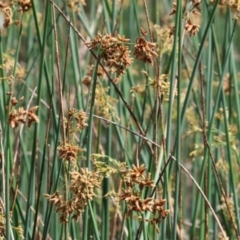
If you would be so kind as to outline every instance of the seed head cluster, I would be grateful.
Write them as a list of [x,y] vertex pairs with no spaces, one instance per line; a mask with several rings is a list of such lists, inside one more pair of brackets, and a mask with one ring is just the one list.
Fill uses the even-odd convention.
[[24,13],[25,12],[29,11],[31,9],[32,5],[31,1],[29,0],[18,0],[18,4],[21,8],[21,10],[20,11]]
[[11,97],[10,102],[10,109],[9,106],[6,106],[6,109],[9,115],[8,120],[8,122],[12,129],[13,128],[17,128],[21,123],[23,124],[27,123],[28,127],[31,127],[32,123],[38,123],[39,121],[39,119],[36,113],[38,106],[35,106],[27,110],[22,107],[16,107],[18,103],[24,100],[24,97],[23,97],[18,100],[14,97],[11,96],[13,94],[9,93],[8,93]]
[[106,65],[111,71],[112,72],[116,74],[115,82],[116,81],[117,82],[121,76],[125,73],[126,68],[132,64],[133,60],[130,56],[130,51],[128,46],[126,45],[129,43],[129,39],[127,39],[123,36],[118,35],[117,37],[107,34],[102,36],[101,34],[97,34],[93,41],[89,42],[86,42],[86,44],[89,49],[93,49],[97,47],[100,47],[101,52],[100,56]]
[[[185,26],[184,24],[185,30],[190,34],[188,35],[193,36],[197,34],[200,28],[199,24],[193,23],[193,18],[195,18],[197,16],[201,16],[201,10],[200,6],[201,0],[191,0],[190,4],[190,10],[187,12],[183,14],[185,22]],[[177,10],[177,6],[176,2],[173,2],[173,7],[169,15],[171,15],[175,14]],[[174,34],[174,28],[172,28],[171,33],[172,34]]]
[[85,151],[80,146],[73,143],[74,135],[74,134],[78,132],[79,133],[89,125],[86,123],[87,117],[86,113],[82,110],[79,110],[71,108],[68,113],[68,119],[64,119],[64,126],[67,126],[65,130],[67,131],[69,137],[68,141],[64,142],[61,143],[58,148],[60,160],[61,159],[64,161],[73,163],[75,166],[78,157]]
[[145,175],[146,169],[144,165],[138,167],[133,164],[132,169],[130,169],[122,172],[123,180],[126,186],[126,189],[123,187],[122,192],[119,196],[120,201],[125,201],[127,205],[128,209],[127,215],[130,216],[132,212],[144,213],[146,211],[152,212],[153,218],[146,220],[155,226],[157,231],[159,231],[157,224],[158,224],[169,215],[169,210],[164,210],[164,205],[166,201],[165,199],[155,199],[151,197],[145,198],[142,197],[144,192],[145,192],[146,188],[150,188],[154,187],[154,184],[149,173]]
[[58,148],[59,154],[60,159],[61,159],[68,162],[75,162],[82,151],[82,150],[79,146],[71,144],[72,143],[67,143],[63,144],[64,143],[60,144]]
[[81,215],[88,203],[88,201],[91,201],[95,195],[94,190],[96,188],[100,188],[100,184],[102,179],[98,172],[92,172],[87,169],[81,168],[79,172],[73,171],[75,172],[70,172],[70,184],[69,189],[71,196],[71,200],[65,200],[63,195],[62,195],[57,191],[51,195],[47,194],[43,195],[49,200],[49,202],[55,206],[55,210],[60,214],[60,223],[67,223],[70,214],[72,214],[72,218],[77,219]]
[[12,17],[13,13],[12,12],[12,3],[7,4],[1,1],[0,4],[0,13],[3,14],[4,20],[3,26],[4,28],[8,28],[12,23],[13,22]]
[[153,65],[154,59],[158,57],[158,55],[155,51],[156,43],[154,43],[146,41],[144,37],[143,36],[139,38],[136,41],[134,48],[134,55],[136,58],[137,59],[146,63],[151,63],[149,64]]
[[17,5],[16,7],[14,1],[0,1],[0,13],[1,15],[4,19],[3,28],[8,28],[13,23],[17,25],[19,25],[19,20],[13,20],[13,8],[18,8],[18,11],[24,13],[30,10],[32,6],[31,1],[29,0],[19,0],[17,1]]
[[193,24],[191,20],[192,19],[187,19],[186,24],[185,22],[185,27],[186,31],[191,35],[189,36],[195,35],[197,34],[200,28],[200,26],[196,24]]
[[73,133],[77,132],[81,132],[83,130],[88,126],[87,122],[86,122],[88,118],[86,113],[82,110],[79,110],[71,108],[69,111],[69,118],[67,122],[68,129],[69,133],[73,134]]

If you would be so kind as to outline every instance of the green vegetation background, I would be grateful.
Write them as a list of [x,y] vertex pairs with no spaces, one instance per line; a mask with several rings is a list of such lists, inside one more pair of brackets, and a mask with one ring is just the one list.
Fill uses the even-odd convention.
[[[16,2],[13,8],[13,20],[20,20],[18,25],[13,24],[1,31],[0,44],[0,123],[1,181],[0,192],[1,204],[0,235],[10,239],[105,239],[228,239],[237,239],[240,234],[239,201],[240,191],[240,157],[239,153],[240,125],[239,84],[239,22],[235,18],[238,13],[238,1],[224,2],[203,0],[198,7],[194,8],[197,1],[177,1],[175,8],[171,1],[165,0],[86,1],[86,5],[79,4],[79,11],[70,8],[66,1],[54,0],[62,13],[55,9],[55,19],[51,1],[39,1],[31,0],[32,7],[23,14],[18,12],[19,6]],[[90,171],[95,171],[91,154],[95,154],[95,160],[104,162],[110,176],[100,183],[101,187],[95,190],[96,195],[87,205],[83,214],[76,220],[68,216],[68,223],[61,223],[55,208],[43,194],[53,194],[56,190],[67,197],[72,198],[69,192],[71,163],[59,157],[58,148],[63,141],[64,130],[67,139],[81,148],[81,154],[76,156],[74,169],[86,168]],[[126,163],[127,170],[143,164],[157,186],[153,195],[153,188],[140,191],[142,198],[165,199],[164,209],[170,210],[168,216],[155,226],[145,220],[153,215],[148,211],[133,211],[127,218],[128,201],[117,201],[116,193],[121,193],[125,187],[117,173],[121,166],[117,163]],[[130,48],[133,64],[127,68],[118,83],[113,83],[106,75],[98,76],[96,69],[99,63],[85,45],[76,29],[89,43],[99,33],[103,36],[107,34],[118,34],[131,40],[126,45]],[[147,32],[145,39],[151,43],[151,34],[157,45],[154,49],[158,55],[153,65],[139,61],[133,56],[136,40],[142,36],[141,27]],[[21,107],[28,109],[37,105],[38,123],[32,123],[30,128],[22,124],[15,128],[11,127],[9,117],[11,110]],[[68,113],[71,108],[87,112],[87,127],[80,132],[75,132]],[[197,30],[196,35],[191,36],[192,26],[185,27],[189,19]],[[24,99],[15,106],[11,105],[11,96],[19,100],[23,95]],[[62,127],[62,115],[71,130]],[[99,57],[102,50],[97,48],[92,51]],[[58,47],[59,66],[56,58],[56,43]],[[115,75],[106,68],[113,81]],[[200,13],[200,17],[193,13],[193,9]],[[82,82],[89,79],[89,85]],[[6,112],[6,106],[10,106],[10,110]],[[54,33],[54,21],[57,26]],[[99,166],[98,172],[104,170]],[[173,15],[168,14],[174,9]],[[11,91],[13,95],[6,95]]]

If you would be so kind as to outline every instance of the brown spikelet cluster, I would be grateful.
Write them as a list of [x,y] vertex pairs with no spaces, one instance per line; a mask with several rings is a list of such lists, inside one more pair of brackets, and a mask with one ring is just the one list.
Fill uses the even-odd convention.
[[81,110],[77,112],[76,116],[75,120],[76,118],[77,126],[77,130],[81,130],[80,131],[84,129],[89,125],[86,123],[87,117],[86,113],[82,110]]
[[98,172],[93,172],[86,169],[81,168],[79,172],[70,172],[70,178],[71,180],[69,188],[70,192],[72,196],[70,200],[66,201],[63,196],[57,191],[51,195],[45,194],[44,195],[49,201],[49,202],[55,206],[55,210],[60,214],[60,223],[67,223],[70,214],[72,214],[72,218],[77,219],[81,215],[88,203],[88,201],[91,201],[95,195],[94,190],[96,188],[100,188],[101,178]]
[[[185,10],[187,9],[183,9],[183,17],[185,21],[184,29],[188,32],[190,36],[193,36],[197,34],[200,28],[199,24],[193,22],[193,19],[195,19],[197,15],[197,17],[201,16],[201,10],[200,6],[201,0],[191,0],[190,4],[189,2],[190,7],[186,13]],[[169,15],[171,15],[175,14],[177,9],[177,5],[176,2],[173,2],[173,7]],[[175,34],[174,33],[174,29],[171,29],[171,35]]]
[[78,217],[80,215],[84,208],[87,204],[89,200],[92,200],[95,195],[94,190],[96,188],[100,188],[101,178],[98,172],[93,172],[88,170],[87,168],[85,169],[81,168],[80,172],[70,172],[71,179],[70,190],[70,191],[73,195],[72,201],[74,202],[75,208],[78,214],[74,217]]
[[[10,102],[10,110],[8,105],[6,108],[7,112],[9,112],[8,124],[9,123],[11,127],[11,128],[15,128],[19,126],[20,123],[24,124],[27,123],[28,127],[31,127],[32,123],[38,123],[39,121],[39,119],[37,115],[36,116],[36,112],[38,108],[38,106],[32,107],[31,109],[27,110],[26,110],[22,107],[16,108],[16,105],[20,102],[24,100],[24,97],[23,97],[18,100],[14,97],[11,97]],[[8,93],[8,95],[11,95],[11,93]]]
[[137,59],[146,63],[154,64],[153,63],[154,60],[157,56],[158,58],[158,54],[155,51],[156,43],[154,43],[146,41],[144,37],[143,36],[139,38],[136,41],[134,48],[134,55],[136,58]]
[[24,13],[25,12],[27,12],[30,8],[31,10],[32,5],[30,0],[18,0],[18,4],[21,8],[21,10],[20,11]]
[[200,28],[200,26],[196,24],[193,24],[191,20],[189,19],[188,19],[185,24],[185,28],[188,33],[191,35],[189,36],[195,35],[197,34]]
[[51,195],[47,194],[44,194],[44,196],[48,199],[50,203],[54,205],[55,207],[56,212],[60,213],[60,222],[68,222],[69,211],[70,210],[68,209],[72,207],[65,201],[63,196],[57,191]]
[[21,7],[17,11],[23,13],[28,11],[32,8],[32,5],[31,0],[17,0],[15,4],[15,1],[0,1],[0,16],[4,19],[3,28],[8,28],[13,23],[18,26],[20,23],[20,21],[18,20],[13,20],[13,9]]
[[[68,119],[63,120],[65,121],[64,125],[67,126],[66,129],[69,138],[67,142],[64,142],[60,144],[58,148],[59,154],[60,159],[67,162],[73,163],[74,166],[75,164],[77,159],[85,150],[80,147],[74,143],[73,142],[73,135],[78,132],[79,133],[89,125],[86,123],[87,119],[87,115],[86,114],[83,110],[79,110],[71,108],[69,111],[68,115]],[[83,155],[82,157],[81,155],[81,159],[84,159]]]
[[100,56],[103,60],[106,65],[106,66],[110,68],[111,72],[115,73],[116,75],[115,81],[117,82],[121,76],[125,73],[126,68],[131,65],[133,60],[130,56],[130,51],[128,46],[126,45],[129,41],[129,39],[127,39],[123,36],[118,35],[117,37],[107,34],[102,36],[101,34],[97,34],[93,41],[85,43],[89,49],[93,49],[99,46],[101,51]]
[[61,159],[68,162],[73,162],[73,163],[77,160],[78,156],[84,151],[79,146],[71,144],[72,143],[67,143],[63,144],[64,143],[60,144],[58,148],[59,154],[60,159]]
[[127,188],[122,190],[122,192],[119,196],[119,201],[125,201],[127,205],[128,211],[127,215],[129,216],[133,211],[139,213],[143,213],[146,211],[152,212],[153,217],[145,220],[153,224],[156,228],[158,232],[159,230],[157,224],[158,224],[165,218],[166,218],[170,211],[164,209],[164,205],[166,201],[165,199],[155,199],[151,197],[146,198],[142,198],[144,192],[145,192],[146,188],[150,188],[154,187],[154,184],[149,173],[145,174],[146,169],[144,165],[138,167],[133,164],[132,169],[123,172],[123,180]]
[[69,119],[67,123],[68,127],[68,130],[70,134],[72,134],[76,132],[80,132],[88,126],[87,122],[86,122],[88,118],[86,113],[82,110],[79,110],[71,108],[69,111]]
[[7,4],[1,1],[0,4],[0,14],[2,14],[5,20],[4,21],[3,27],[6,28],[8,28],[12,23],[13,22],[12,17],[13,15],[11,6],[12,6],[11,4]]

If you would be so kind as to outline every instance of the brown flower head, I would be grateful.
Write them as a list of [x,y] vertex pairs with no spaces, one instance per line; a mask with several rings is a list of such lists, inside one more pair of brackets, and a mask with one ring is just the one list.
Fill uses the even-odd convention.
[[189,19],[188,19],[185,25],[185,29],[189,32],[190,36],[195,35],[196,35],[199,30],[200,26],[196,24],[193,24],[191,20]]
[[152,209],[153,213],[153,218],[149,219],[147,219],[145,220],[156,227],[157,232],[161,232],[160,231],[158,227],[158,224],[162,222],[168,215],[170,211],[169,210],[165,210],[163,205],[167,201],[164,199],[157,199],[153,201]]
[[70,208],[69,207],[67,202],[65,201],[63,196],[57,191],[51,195],[47,194],[44,194],[45,197],[49,200],[50,204],[54,205],[56,212],[60,213],[60,217],[59,218],[61,223],[67,223],[68,221],[68,217],[71,212]]
[[133,170],[132,168],[131,170],[130,168],[129,173],[131,180],[138,178],[143,176],[146,169],[143,163],[142,165],[138,167],[134,165],[132,165]]
[[12,10],[10,6],[2,3],[1,1],[0,3],[0,14],[1,16],[4,20],[3,27],[5,28],[9,27],[12,23]]
[[132,59],[130,56],[130,51],[128,46],[125,44],[129,42],[129,39],[127,39],[123,36],[118,35],[117,37],[113,37],[112,35],[107,34],[103,36],[99,33],[94,40],[90,42],[86,42],[87,47],[91,49],[95,48],[99,46],[102,52],[101,53],[101,59],[103,59],[106,66],[110,68],[110,70],[114,73],[116,73],[116,81],[125,73],[125,69],[132,64]]
[[62,195],[57,191],[51,195],[47,194],[43,195],[48,199],[50,203],[54,205],[55,209],[60,215],[60,223],[68,223],[68,216],[73,213],[72,218],[77,219],[84,210],[85,206],[87,205],[89,200],[91,200],[95,196],[94,191],[95,188],[100,188],[101,178],[97,172],[91,172],[86,169],[80,169],[80,172],[70,172],[71,183],[69,189],[72,195],[71,199],[67,202]]
[[89,125],[86,123],[87,117],[86,113],[82,110],[80,110],[77,115],[76,117],[77,125],[77,129],[82,130],[84,129]]
[[76,161],[77,158],[79,154],[82,150],[79,146],[76,146],[69,143],[65,143],[67,144],[61,144],[58,148],[59,153],[59,157],[64,160],[67,161],[73,162]]
[[177,6],[176,2],[173,2],[173,7],[170,13],[168,14],[170,15],[174,15],[176,12],[176,6]]
[[23,13],[28,11],[32,6],[32,5],[30,0],[18,0],[18,4],[21,8],[21,12],[23,12]]
[[17,100],[16,97],[12,96],[12,94],[11,93],[7,93],[7,95],[11,96],[10,103],[10,109],[8,105],[5,109],[9,112],[9,116],[8,121],[11,127],[11,128],[15,128],[19,126],[20,123],[26,124],[24,123],[28,122],[28,127],[30,127],[33,122],[38,123],[39,121],[38,117],[35,113],[38,108],[38,106],[33,107],[29,110],[26,110],[22,107],[16,108],[16,105],[20,102],[24,100],[24,97],[22,97]]
[[153,64],[154,59],[157,57],[158,57],[158,55],[155,51],[155,49],[156,43],[148,42],[142,37],[141,37],[136,40],[136,43],[134,47],[134,54],[137,59],[144,62],[149,62],[147,63]]
[[81,167],[80,172],[70,172],[71,181],[70,186],[70,190],[73,195],[72,200],[71,198],[72,205],[72,209],[75,213],[73,217],[77,219],[80,214],[84,211],[84,207],[87,205],[89,200],[92,200],[95,195],[94,190],[96,188],[100,188],[100,184],[102,179],[99,174],[98,172],[88,171],[88,169],[84,169],[82,168]]
[[32,123],[35,123],[33,122],[38,123],[39,121],[39,119],[37,115],[36,116],[36,112],[38,108],[38,106],[34,106],[36,107],[32,107],[27,113],[28,127],[30,127]]
[[118,196],[120,201],[124,201],[127,203],[128,209],[128,215],[130,215],[132,211],[141,212],[148,211],[152,212],[152,207],[153,203],[152,198],[143,199],[141,196],[140,192],[135,191],[131,191],[133,190],[129,188],[128,190],[122,189],[122,194]]
[[[75,120],[73,121],[68,121],[69,129],[71,133],[73,133],[77,131],[81,131],[87,127],[89,125],[86,123],[87,119],[87,114],[82,110],[78,110],[71,108],[69,111],[69,119]],[[74,124],[75,122],[76,124],[76,125]]]
[[25,124],[26,122],[27,111],[25,110],[21,107],[20,108],[12,110],[9,115],[8,121],[11,127],[11,128],[15,128],[19,126],[20,122],[21,123]]

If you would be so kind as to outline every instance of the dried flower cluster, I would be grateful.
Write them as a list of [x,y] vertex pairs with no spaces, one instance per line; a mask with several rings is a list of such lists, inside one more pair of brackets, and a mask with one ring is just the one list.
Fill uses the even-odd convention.
[[150,219],[146,219],[146,221],[150,222],[153,226],[154,225],[158,233],[159,231],[160,233],[160,229],[158,228],[158,224],[162,222],[168,215],[170,211],[164,209],[164,205],[166,201],[165,199],[155,199],[152,206],[152,211],[154,215],[154,217]]
[[[195,20],[196,16],[201,16],[201,10],[200,6],[201,0],[191,0],[189,4],[187,5],[186,9],[183,10],[184,11],[186,10],[186,13],[183,13],[183,17],[185,21],[185,29],[189,34],[191,36],[196,35],[198,32],[200,28],[201,27],[197,24],[193,22],[193,18],[194,18]],[[173,7],[170,13],[170,15],[172,15],[176,13],[177,6],[176,2],[173,2]],[[195,17],[190,17],[192,16],[190,15],[194,16]],[[170,33],[173,34],[173,33],[174,32]]]
[[69,120],[67,121],[68,129],[69,133],[81,132],[83,130],[88,126],[87,122],[86,122],[88,118],[86,113],[82,110],[70,109],[69,112]]
[[73,194],[72,201],[73,202],[74,202],[76,213],[75,217],[77,217],[80,215],[84,208],[87,204],[89,200],[92,200],[95,195],[94,190],[96,188],[100,188],[100,184],[102,180],[101,176],[100,175],[97,171],[95,172],[90,171],[87,169],[83,169],[83,168],[78,172],[70,172],[71,180],[70,188],[70,192]]
[[68,143],[62,144],[64,143],[60,144],[58,148],[60,160],[61,159],[65,161],[71,162],[75,162],[76,161],[78,157],[83,151],[79,146],[74,145],[70,143]]
[[77,127],[76,125],[77,130],[83,131],[82,130],[84,129],[89,125],[86,123],[87,117],[86,113],[82,110],[81,110],[79,111],[78,111],[75,118],[77,123]]
[[9,4],[6,3],[1,1],[0,4],[0,14],[2,19],[4,19],[3,23],[3,27],[6,28],[7,28],[11,25],[13,21],[12,19],[12,15],[13,15],[11,7],[13,5],[9,3]]
[[146,220],[155,226],[157,231],[159,231],[158,224],[169,214],[169,210],[164,210],[164,205],[166,201],[165,199],[153,199],[152,197],[146,198],[147,199],[142,198],[145,188],[149,188],[154,187],[154,183],[151,179],[151,174],[145,174],[146,169],[144,165],[137,167],[133,165],[132,169],[124,171],[122,174],[123,180],[127,188],[127,189],[122,188],[122,192],[119,196],[120,201],[125,201],[127,205],[128,209],[128,216],[134,211],[140,213],[147,211],[151,212],[153,214],[153,218]]
[[137,59],[146,63],[154,64],[153,63],[154,60],[157,56],[158,58],[158,54],[155,51],[156,43],[154,43],[146,41],[144,37],[142,36],[136,40],[136,43],[134,47],[134,55],[136,58]]
[[[19,20],[13,20],[13,12],[14,2],[12,1],[0,1],[0,29],[3,28],[8,28],[13,23],[17,25],[19,25]],[[20,8],[18,11],[23,13],[28,11],[32,6],[32,5],[30,0],[18,0],[17,3]]]
[[193,24],[191,20],[192,19],[187,19],[186,23],[185,24],[185,28],[190,35],[190,36],[195,35],[197,34],[200,28],[200,26],[196,24]]
[[101,34],[97,34],[97,35],[94,40],[90,42],[86,42],[87,47],[91,49],[93,49],[99,46],[101,51],[100,55],[107,67],[109,67],[112,72],[116,74],[115,82],[116,81],[117,82],[121,76],[125,73],[126,68],[131,65],[133,60],[130,56],[130,51],[128,46],[126,45],[129,41],[129,39],[127,39],[123,36],[118,35],[117,37],[107,34],[103,36]]
[[32,5],[30,0],[18,0],[18,4],[21,8],[21,12],[24,12],[22,13],[29,11],[27,10],[31,9]]
[[82,5],[86,5],[85,1],[83,0],[67,0],[67,4],[70,9],[75,12],[80,12],[80,5],[79,7],[80,3]]
[[[86,113],[82,110],[70,109],[68,115],[69,113],[69,116],[68,120],[64,119],[65,123],[64,125],[68,127],[66,129],[69,136],[73,136],[74,133],[80,132],[88,126],[87,122],[86,124],[87,117]],[[58,149],[59,153],[59,157],[64,161],[73,163],[75,165],[77,159],[84,151],[85,150],[79,147],[79,146],[72,143],[72,138],[70,138],[68,142],[62,143],[59,145]]]
[[[38,106],[32,107],[31,109],[27,110],[26,110],[22,107],[16,108],[16,106],[21,100],[22,102],[24,98],[23,97],[18,100],[14,97],[11,97],[10,102],[10,110],[8,105],[5,109],[9,112],[9,116],[8,121],[11,127],[11,128],[15,128],[19,126],[20,123],[24,124],[27,123],[29,128],[30,126],[31,128],[32,123],[38,123],[39,121],[38,117],[36,114],[36,112],[38,108]],[[11,95],[11,93],[8,93],[8,95]]]
[[100,188],[100,184],[102,179],[98,173],[99,172],[92,172],[82,168],[81,167],[80,172],[70,172],[71,183],[69,188],[72,198],[68,201],[66,201],[63,196],[57,191],[51,195],[46,194],[44,195],[49,201],[49,202],[55,206],[56,210],[60,215],[60,223],[67,223],[69,215],[73,213],[72,218],[77,219],[81,215],[88,203],[88,201],[91,201],[95,195],[94,190],[96,188]]

